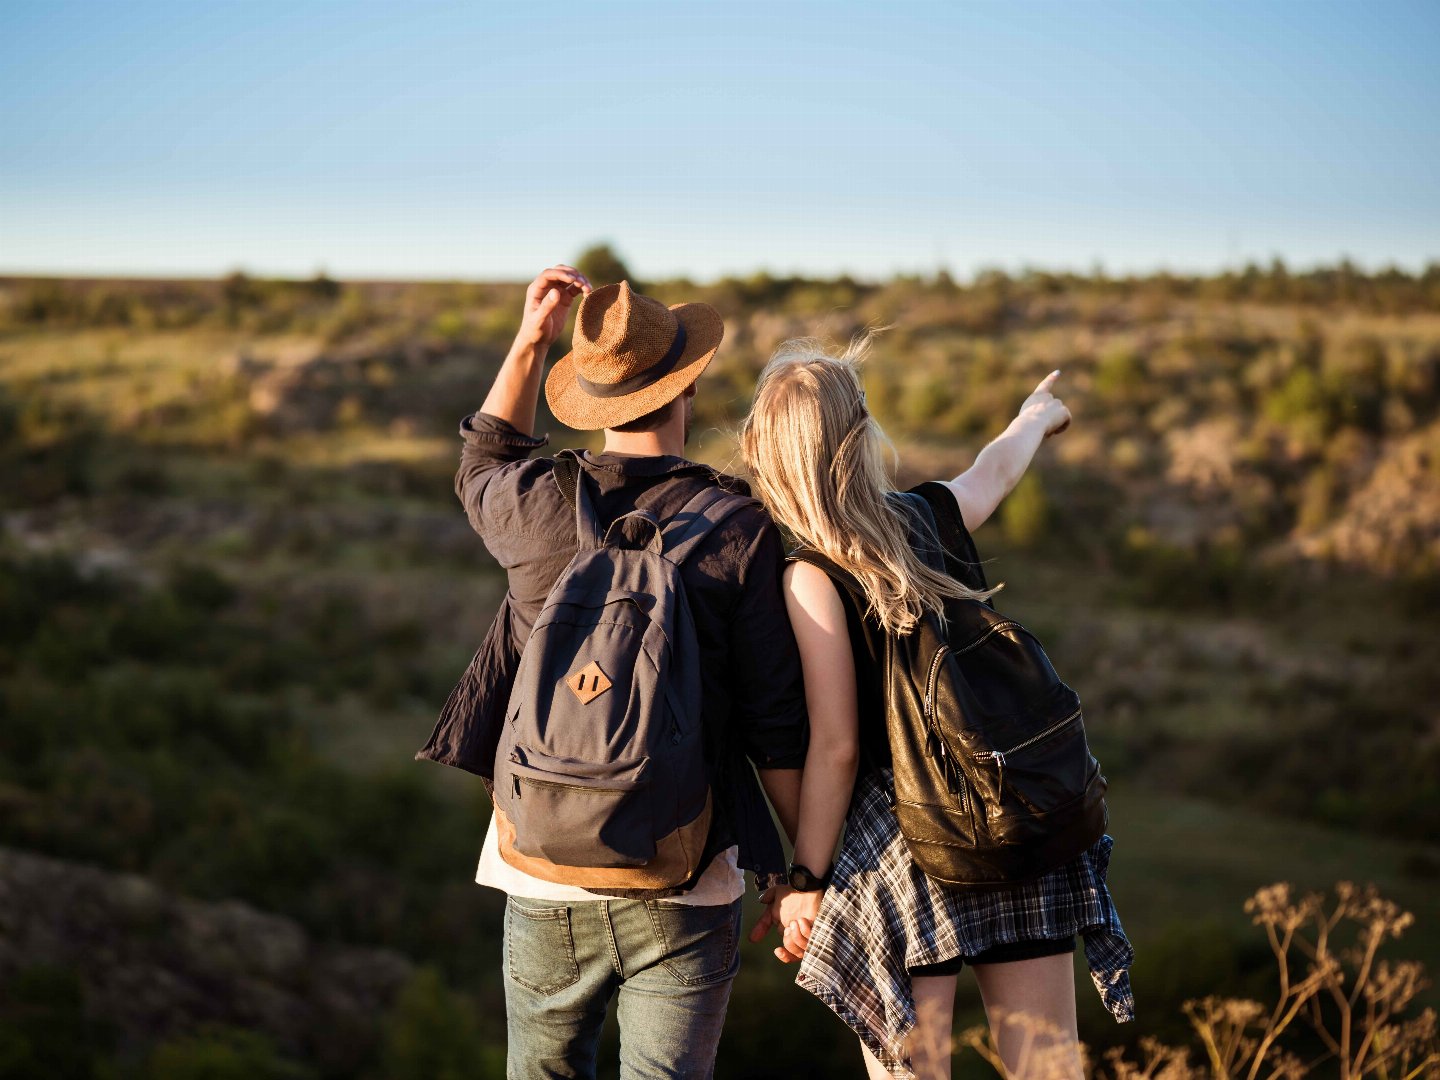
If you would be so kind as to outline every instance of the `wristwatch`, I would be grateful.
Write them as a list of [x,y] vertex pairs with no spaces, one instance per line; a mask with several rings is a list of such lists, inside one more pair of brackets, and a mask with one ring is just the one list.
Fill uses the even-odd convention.
[[822,890],[830,885],[833,869],[822,876],[818,876],[802,865],[793,862],[788,869],[788,883],[795,890],[801,892],[809,892]]

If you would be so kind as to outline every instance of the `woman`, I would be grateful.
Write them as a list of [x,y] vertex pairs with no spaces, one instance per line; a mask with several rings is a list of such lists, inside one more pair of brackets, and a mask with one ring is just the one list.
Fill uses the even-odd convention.
[[[955,977],[965,963],[974,968],[996,1046],[1011,1076],[1081,1076],[1072,962],[1076,934],[1084,935],[1089,966],[1106,1007],[1121,1021],[1133,1014],[1128,971],[1133,954],[1104,885],[1111,838],[1039,880],[997,891],[960,890],[929,879],[913,864],[890,807],[893,793],[881,682],[885,635],[908,633],[925,610],[940,612],[945,597],[989,597],[969,533],[983,523],[1019,480],[1043,439],[1068,427],[1070,412],[1050,392],[1059,372],[1046,376],[1002,435],[958,478],[915,488],[949,524],[940,534],[961,537],[957,558],[977,568],[973,581],[961,582],[930,568],[911,547],[910,518],[893,496],[884,465],[885,435],[867,409],[857,368],[867,345],[863,339],[835,358],[809,340],[785,344],[762,373],[740,443],[758,494],[775,520],[850,578],[846,589],[810,562],[792,561],[784,577],[786,601],[802,656],[812,739],[803,775],[793,880],[827,886],[803,892],[783,890],[756,936],[777,921],[785,934],[778,958],[801,964],[797,981],[824,1001],[860,1035],[870,1076],[949,1077]],[[851,589],[866,597],[863,611]],[[843,824],[845,843],[835,856]]]

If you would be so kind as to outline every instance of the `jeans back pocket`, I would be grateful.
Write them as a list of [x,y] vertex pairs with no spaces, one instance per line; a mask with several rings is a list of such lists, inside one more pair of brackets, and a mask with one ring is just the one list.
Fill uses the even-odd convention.
[[575,984],[580,978],[568,906],[528,900],[511,896],[507,900],[505,919],[506,972],[512,981],[542,996],[548,996]]
[[661,965],[683,985],[699,985],[717,982],[733,977],[739,966],[738,937],[741,915],[741,901],[729,905],[701,906],[649,901],[646,905],[662,954]]

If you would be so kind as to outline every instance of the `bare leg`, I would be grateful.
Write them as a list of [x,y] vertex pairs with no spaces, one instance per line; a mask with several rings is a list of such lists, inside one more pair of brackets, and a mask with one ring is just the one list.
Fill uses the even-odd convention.
[[868,1047],[862,1041],[861,1046],[867,1077],[871,1080],[891,1080],[891,1074],[879,1061]]
[[[957,980],[956,976],[915,977],[912,982],[918,1023],[907,1039],[906,1045],[917,1080],[949,1080],[952,1049],[953,1014]],[[884,1080],[891,1075],[862,1043],[867,1073],[871,1080]]]
[[992,1035],[1011,1080],[1080,1080],[1084,1073],[1079,1047],[1072,957],[1069,953],[1027,960],[974,966]]

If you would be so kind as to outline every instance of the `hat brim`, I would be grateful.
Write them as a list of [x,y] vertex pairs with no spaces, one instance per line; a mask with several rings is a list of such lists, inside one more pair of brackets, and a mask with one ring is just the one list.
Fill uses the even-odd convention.
[[576,378],[572,351],[560,359],[551,370],[545,384],[546,399],[552,413],[560,423],[577,430],[594,430],[617,427],[636,419],[672,401],[699,378],[717,351],[724,334],[723,318],[712,306],[697,302],[669,307],[685,330],[686,345],[673,370],[653,383],[627,395],[605,398],[592,396],[581,387]]

